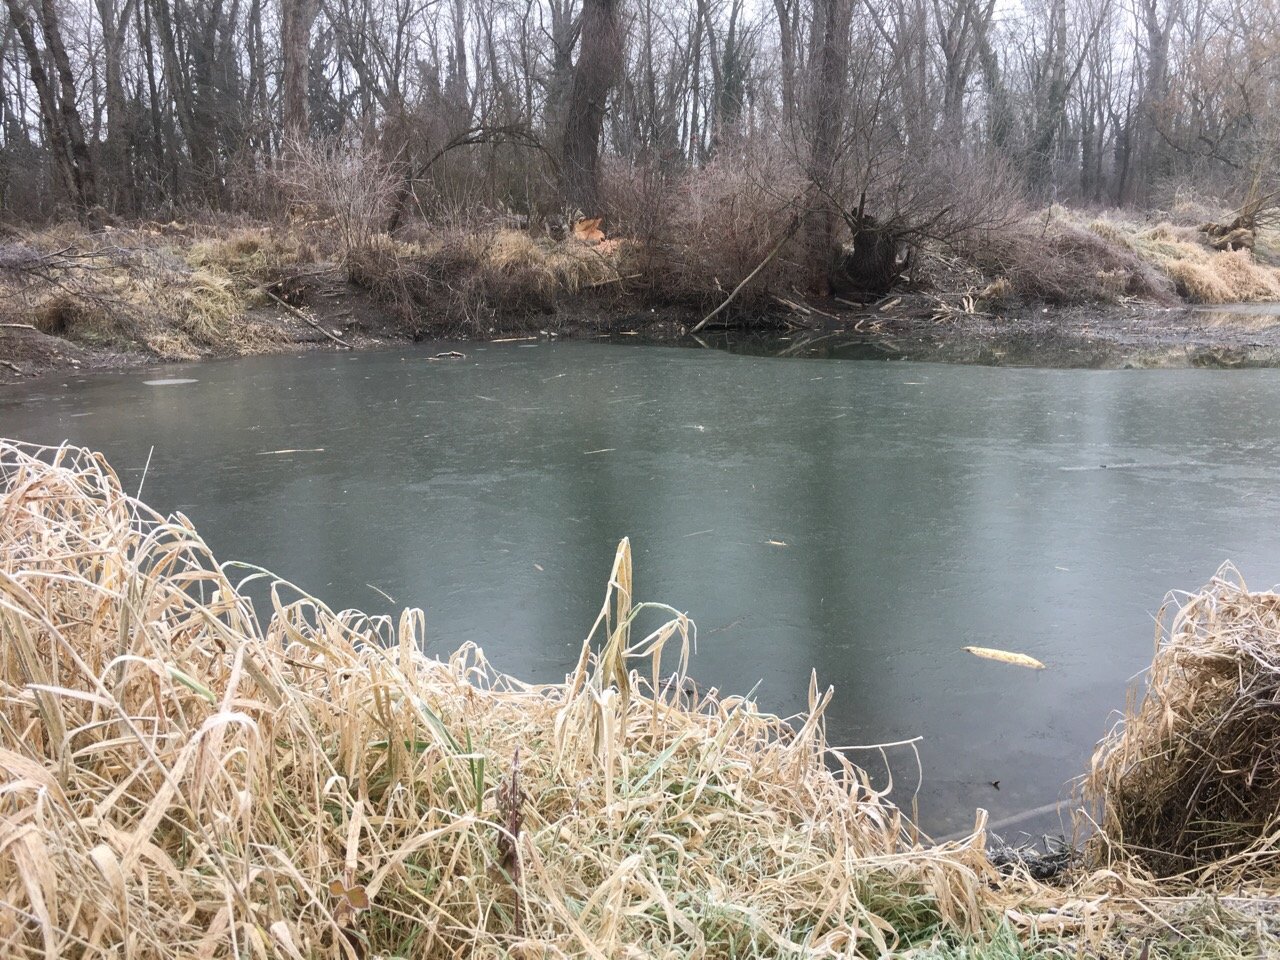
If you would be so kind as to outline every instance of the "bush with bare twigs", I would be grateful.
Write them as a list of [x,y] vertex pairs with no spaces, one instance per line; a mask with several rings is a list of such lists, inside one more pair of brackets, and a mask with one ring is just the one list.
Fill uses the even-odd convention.
[[[720,302],[738,283],[755,269],[787,232],[803,192],[803,176],[784,151],[753,144],[741,150],[726,149],[701,168],[666,173],[657,165],[610,164],[606,172],[606,194],[614,229],[636,242],[625,250],[621,269],[628,288],[647,302],[690,305],[701,309]],[[766,267],[737,301],[737,310],[749,312],[767,303],[772,295],[789,289],[796,277],[795,260],[803,254],[802,244],[793,241]]]
[[296,212],[312,219],[317,217],[331,220],[337,231],[345,253],[367,246],[378,233],[385,229],[401,178],[394,163],[388,161],[377,147],[332,142],[291,141],[287,146],[278,179]]
[[587,295],[618,280],[618,246],[586,242],[571,237],[557,241],[522,230],[488,229],[426,233],[418,243],[408,243],[381,236],[349,252],[348,273],[352,282],[367,289],[399,315],[403,327],[413,336],[442,332],[482,336],[496,317],[508,322],[539,318],[541,323],[565,298]]
[[1083,226],[1051,213],[1023,221],[999,231],[976,236],[966,255],[988,275],[1007,279],[1015,296],[1027,301],[1041,301],[1054,304],[1113,303],[1125,298],[1145,299],[1161,303],[1175,303],[1173,284],[1130,247]]

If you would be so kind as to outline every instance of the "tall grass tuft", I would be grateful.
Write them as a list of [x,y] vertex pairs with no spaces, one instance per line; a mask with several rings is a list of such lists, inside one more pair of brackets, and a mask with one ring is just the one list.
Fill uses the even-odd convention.
[[1134,691],[1123,722],[1099,746],[1086,787],[1101,814],[1097,851],[1131,859],[1159,877],[1186,875],[1199,884],[1218,883],[1226,887],[1262,880],[1274,886],[1280,879],[1280,593],[1249,591],[1236,570],[1226,565],[1203,591],[1170,600],[1161,616],[1155,658],[1142,689]]
[[[901,816],[852,765],[827,749],[822,713],[831,693],[811,686],[809,714],[789,724],[739,697],[687,699],[686,684],[657,677],[664,649],[684,664],[694,627],[677,612],[643,636],[637,622],[655,608],[633,602],[629,546],[620,545],[599,619],[564,683],[533,686],[496,672],[474,645],[440,659],[428,655],[422,612],[408,609],[396,619],[336,611],[259,571],[218,563],[185,517],[161,517],[127,494],[103,458],[80,448],[49,449],[0,440],[0,954],[9,957],[687,957],[882,956],[911,943],[978,936],[991,913],[986,899],[996,876],[982,852],[981,833],[952,846],[913,847]],[[270,601],[255,607],[247,582]]]

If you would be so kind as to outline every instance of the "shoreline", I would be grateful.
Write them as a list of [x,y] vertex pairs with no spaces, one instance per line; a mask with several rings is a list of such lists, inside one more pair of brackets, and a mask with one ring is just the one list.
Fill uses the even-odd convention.
[[[756,324],[732,324],[689,335],[699,318],[691,309],[622,309],[615,305],[572,302],[543,317],[496,320],[485,336],[460,336],[446,328],[422,337],[409,336],[364,290],[345,282],[310,302],[312,320],[360,351],[422,343],[491,343],[518,340],[592,340],[725,349],[735,352],[792,357],[904,360],[997,366],[1112,369],[1280,367],[1280,301],[1213,307],[1167,307],[1145,304],[1056,307],[1030,304],[998,314],[958,314],[938,319],[899,301],[879,310],[824,303],[822,316],[777,313]],[[44,333],[29,324],[11,323],[0,326],[0,385],[33,384],[68,373],[106,372],[244,356],[346,349],[291,311],[260,307],[247,312],[244,320],[271,331],[271,337],[257,337],[250,345],[207,349],[195,357],[168,358],[149,352],[139,344],[101,345]]]
[[[952,256],[922,248],[919,267],[896,279],[895,291],[866,304],[798,294],[790,267],[755,280],[742,296],[732,273],[679,271],[681,250],[654,250],[635,240],[557,240],[499,225],[467,232],[417,230],[417,239],[379,235],[348,249],[336,244],[327,222],[278,223],[226,220],[122,224],[93,231],[69,222],[0,236],[8,260],[0,266],[0,384],[30,382],[62,373],[127,369],[149,364],[317,349],[365,349],[433,341],[478,342],[534,337],[661,343],[787,356],[907,359],[957,363],[1075,368],[1280,366],[1280,251],[1269,234],[1257,252],[1213,252],[1193,226],[1142,223],[1050,208],[1034,239],[1006,264],[985,263],[986,246]],[[1058,242],[1083,239],[1122,265],[1108,271]]]

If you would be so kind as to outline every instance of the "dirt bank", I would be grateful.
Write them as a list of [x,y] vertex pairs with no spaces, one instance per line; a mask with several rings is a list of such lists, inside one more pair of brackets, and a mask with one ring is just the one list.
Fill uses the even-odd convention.
[[[1280,304],[1252,305],[1250,309],[1164,308],[1142,304],[1066,308],[1032,307],[1000,314],[960,315],[939,319],[899,303],[886,310],[856,309],[832,302],[822,309],[830,315],[805,317],[782,312],[745,325],[705,329],[699,336],[687,333],[700,317],[687,310],[618,309],[600,305],[576,305],[539,318],[492,326],[481,340],[529,337],[675,343],[778,356],[877,359],[905,359],[974,364],[1076,368],[1280,367]],[[356,350],[412,342],[393,316],[361,289],[334,277],[315,286],[306,303],[310,323],[285,306],[255,308],[245,317],[260,333],[250,350],[238,345],[202,352],[202,357],[345,348],[321,330],[331,333]],[[87,343],[42,332],[30,325],[0,326],[0,385],[25,382],[70,371],[105,371],[156,363],[164,359],[142,347]]]
[[[89,232],[74,224],[0,236],[0,383],[16,383],[69,370],[107,370],[148,363],[309,349],[354,349],[431,339],[493,340],[520,337],[647,339],[795,356],[862,356],[995,364],[1087,367],[1266,366],[1280,364],[1280,303],[1238,303],[1192,309],[1185,301],[1216,294],[1255,301],[1280,284],[1274,250],[1215,252],[1198,242],[1191,227],[1144,227],[1115,219],[1086,221],[1055,208],[1052,229],[1040,224],[1037,234],[986,265],[977,252],[965,259],[929,252],[902,282],[904,291],[870,304],[806,298],[783,283],[762,286],[760,281],[702,329],[698,323],[728,296],[721,276],[676,282],[638,241],[559,242],[506,228],[405,239],[381,236],[358,250],[338,250],[322,224],[141,223]],[[1049,243],[1058,234],[1081,243]],[[1206,282],[1198,287],[1184,279],[1193,274]],[[1076,256],[1086,246],[1093,259]]]

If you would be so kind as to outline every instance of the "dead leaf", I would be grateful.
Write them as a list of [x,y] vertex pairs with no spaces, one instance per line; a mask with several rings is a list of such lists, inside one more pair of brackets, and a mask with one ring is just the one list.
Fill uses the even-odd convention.
[[1045,665],[1040,661],[1028,655],[991,648],[972,646],[965,646],[962,650],[975,656],[1032,669],[1044,669]]

